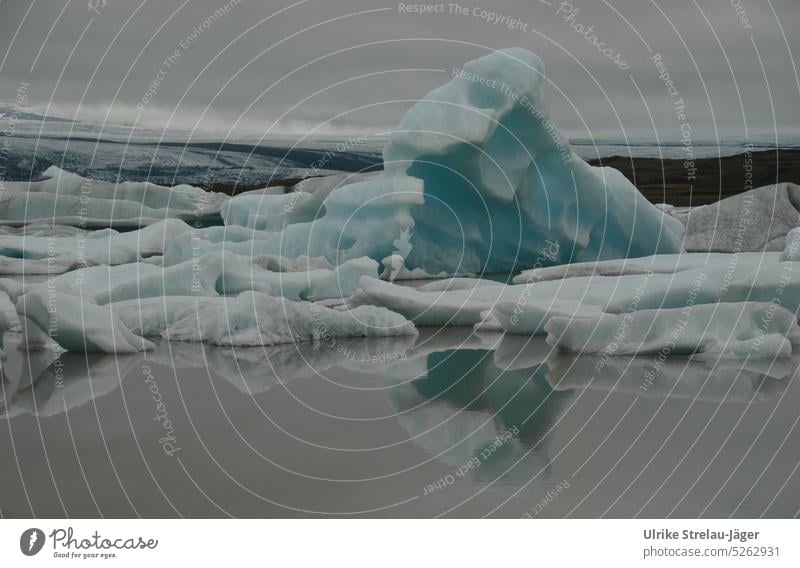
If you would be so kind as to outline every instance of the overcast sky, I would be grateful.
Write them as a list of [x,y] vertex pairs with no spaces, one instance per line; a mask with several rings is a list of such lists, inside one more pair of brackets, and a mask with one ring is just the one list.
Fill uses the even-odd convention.
[[[574,0],[572,16],[567,5],[541,0],[501,0],[455,3],[467,13],[457,16],[445,2],[443,14],[403,14],[400,3],[383,0],[231,0],[220,17],[213,13],[227,4],[221,0],[83,0],[66,2],[62,0],[0,0],[0,101],[13,101],[20,86],[25,84],[28,104],[38,109],[100,122],[135,122],[148,127],[203,128],[237,132],[308,133],[381,132],[391,128],[412,102],[449,78],[452,68],[494,49],[517,46],[539,53],[547,69],[546,98],[554,122],[571,136],[676,140],[681,124],[651,56],[659,53],[685,104],[695,140],[763,135],[797,135],[800,130],[800,84],[795,59],[800,59],[800,2],[793,0]],[[519,22],[513,30],[492,21],[480,8]],[[602,53],[579,28],[593,26],[592,33],[618,60]]]

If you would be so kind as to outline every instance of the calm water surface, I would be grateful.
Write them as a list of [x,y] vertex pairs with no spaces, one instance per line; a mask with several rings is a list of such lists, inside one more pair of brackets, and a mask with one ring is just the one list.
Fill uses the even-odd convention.
[[800,435],[797,428],[800,399],[795,360],[773,365],[636,358],[595,359],[554,354],[541,339],[472,334],[469,330],[428,329],[417,337],[242,349],[164,342],[153,353],[125,356],[20,352],[7,334],[5,376],[0,393],[0,461],[3,465],[0,512],[5,517],[211,517],[348,516],[407,517],[601,517],[793,517],[800,508]]

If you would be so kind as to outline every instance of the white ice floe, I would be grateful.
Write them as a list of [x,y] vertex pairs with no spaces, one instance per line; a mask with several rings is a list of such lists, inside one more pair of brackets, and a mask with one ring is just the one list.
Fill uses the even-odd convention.
[[16,309],[20,317],[27,317],[61,347],[69,351],[78,351],[116,353],[132,353],[152,348],[152,343],[136,335],[121,321],[116,317],[108,306],[100,306],[89,300],[66,294],[45,289],[38,289],[21,296],[17,301]]
[[726,254],[684,254],[667,254],[636,258],[628,258],[566,264],[553,266],[541,267],[523,271],[512,280],[516,284],[520,284],[585,276],[616,276],[655,273],[674,273],[684,270],[706,266],[712,263],[729,259]]
[[754,189],[719,201],[715,203],[690,209],[686,215],[678,216],[686,225],[684,248],[690,252],[723,252],[732,253],[741,252],[780,251],[784,249],[785,236],[791,229],[800,226],[800,186],[792,183],[780,183]]
[[65,237],[0,235],[0,273],[9,274],[57,274],[85,266],[124,264],[134,262],[156,255],[163,254],[165,247],[183,233],[190,234],[192,229],[188,224],[177,219],[168,219],[150,225],[138,231],[120,232],[108,229]]
[[792,347],[800,342],[800,331],[795,314],[774,304],[748,302],[734,303],[701,304],[681,309],[642,310],[624,314],[582,313],[577,317],[551,316],[545,326],[548,345],[580,353],[603,353],[608,355],[687,354],[719,353],[740,358],[778,358],[792,356]]
[[[632,320],[621,354],[660,348],[675,340],[677,352],[723,351],[729,355],[746,356],[746,345],[759,345],[763,356],[784,356],[790,353],[796,329],[791,325],[800,307],[800,270],[794,262],[780,262],[780,253],[698,254],[676,257],[639,259],[629,265],[616,262],[592,263],[583,266],[526,274],[530,282],[508,286],[477,285],[459,289],[415,289],[362,277],[360,290],[348,301],[349,305],[380,305],[402,314],[419,326],[470,326],[480,324],[482,329],[497,328],[520,334],[550,334],[554,339],[562,335],[560,327],[547,327],[554,318],[561,322],[584,322],[588,330],[604,322],[594,339],[600,348],[614,341],[614,326]],[[764,317],[763,338],[755,335],[760,328],[753,327],[760,317]],[[674,328],[680,328],[680,342],[670,336]],[[572,350],[578,347],[577,343],[558,345]],[[586,276],[597,272],[614,276]],[[678,320],[688,322],[682,327],[678,326]],[[591,343],[587,350],[595,351]]]
[[147,182],[126,182],[118,184],[85,178],[52,166],[44,172],[42,181],[24,182],[6,182],[0,201],[0,224],[16,226],[34,223],[60,224],[92,229],[105,227],[128,228],[138,228],[170,218],[178,218],[193,222],[203,222],[219,216],[221,205],[229,199],[227,195],[205,191],[200,188],[184,185],[166,187]]
[[377,262],[365,258],[348,261],[332,270],[322,269],[300,272],[275,272],[261,269],[250,264],[247,258],[229,253],[209,253],[188,262],[163,268],[142,263],[114,267],[107,272],[108,280],[103,284],[95,284],[94,300],[99,304],[139,298],[148,298],[164,296],[202,296],[235,295],[245,291],[257,291],[294,300],[313,300],[348,297],[358,288],[358,281],[363,276],[377,276]]
[[309,341],[331,342],[343,337],[374,337],[417,334],[415,327],[401,316],[382,308],[366,307],[348,311],[339,311],[308,302],[296,302],[256,292],[245,292],[235,297],[185,297],[175,296],[118,302],[108,305],[115,316],[134,333],[149,337],[161,337],[181,341],[201,341],[216,345],[254,346]]
[[780,259],[782,261],[800,261],[800,227],[796,227],[789,231],[786,236],[784,245],[784,249]]

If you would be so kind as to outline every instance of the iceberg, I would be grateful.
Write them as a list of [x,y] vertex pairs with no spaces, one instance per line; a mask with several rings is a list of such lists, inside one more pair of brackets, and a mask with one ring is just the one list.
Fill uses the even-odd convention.
[[[385,149],[383,173],[299,185],[294,194],[243,196],[226,206],[226,219],[238,226],[263,230],[264,234],[247,241],[233,237],[215,238],[209,228],[198,235],[203,253],[225,249],[242,255],[323,256],[335,264],[364,255],[379,262],[398,254],[404,257],[404,269],[431,274],[506,272],[551,264],[681,252],[683,225],[647,201],[621,173],[611,168],[593,168],[577,156],[549,119],[541,91],[545,69],[537,56],[521,48],[494,52],[469,63],[447,84],[435,89],[406,112]],[[174,264],[190,259],[189,235],[182,235],[166,250],[165,263]]]

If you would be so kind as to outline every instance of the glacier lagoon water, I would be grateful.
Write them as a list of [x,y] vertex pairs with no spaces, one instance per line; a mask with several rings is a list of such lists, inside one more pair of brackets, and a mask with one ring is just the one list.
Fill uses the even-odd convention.
[[797,415],[800,387],[792,377],[776,379],[785,370],[736,367],[709,369],[701,364],[673,357],[652,376],[653,359],[617,359],[607,367],[588,357],[551,357],[540,338],[477,337],[469,330],[429,328],[418,337],[356,340],[241,349],[162,341],[153,353],[128,355],[24,353],[6,338],[8,357],[0,404],[5,416],[0,429],[0,459],[5,464],[0,506],[3,517],[130,517],[288,517],[292,516],[465,517],[667,517],[795,517],[800,484],[795,461],[786,450],[800,444]]

